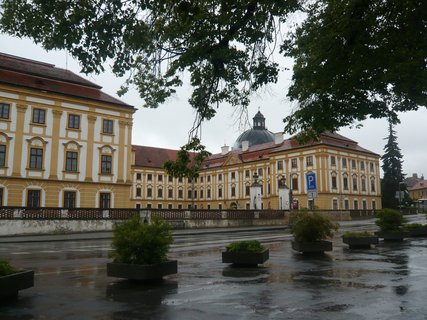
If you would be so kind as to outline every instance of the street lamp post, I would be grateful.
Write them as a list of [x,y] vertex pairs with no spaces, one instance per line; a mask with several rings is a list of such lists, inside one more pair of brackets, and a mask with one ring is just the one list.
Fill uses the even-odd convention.
[[399,198],[398,196],[399,202],[399,210],[402,214],[402,206],[403,196],[403,192],[401,188],[402,185],[404,185],[404,182],[402,181],[400,182],[399,183]]

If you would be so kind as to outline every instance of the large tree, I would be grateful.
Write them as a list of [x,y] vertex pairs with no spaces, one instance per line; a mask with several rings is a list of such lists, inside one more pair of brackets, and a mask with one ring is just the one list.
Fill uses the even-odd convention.
[[[389,134],[387,138],[387,142],[384,148],[384,153],[381,157],[382,163],[382,167],[384,175],[382,181],[382,206],[386,208],[397,208],[399,204],[399,198],[396,198],[396,194],[401,191],[403,192],[407,189],[403,182],[404,178],[402,171],[402,155],[398,144],[395,130],[393,129],[393,125],[390,121],[389,126]],[[403,201],[405,197],[401,197],[400,201]]]
[[397,111],[417,110],[420,106],[427,107],[427,0],[349,0],[345,1],[327,0],[315,0],[308,6],[307,18],[292,34],[282,47],[285,53],[295,59],[292,84],[288,92],[289,99],[297,101],[297,109],[285,119],[286,130],[290,132],[301,131],[314,134],[356,123],[367,118],[390,118],[393,123],[398,123]]
[[289,13],[299,9],[298,0],[277,1],[273,0],[200,0],[196,1],[168,0],[99,0],[95,1],[71,0],[2,0],[1,30],[13,35],[29,37],[47,49],[67,49],[81,64],[85,73],[103,71],[106,63],[111,63],[113,72],[118,76],[129,76],[120,93],[125,93],[129,86],[135,86],[139,91],[145,107],[155,108],[162,103],[182,85],[185,78],[189,78],[189,85],[193,88],[189,103],[196,111],[197,116],[192,136],[197,136],[197,131],[202,121],[212,119],[220,103],[226,102],[234,106],[248,106],[250,94],[265,84],[276,81],[279,67],[272,57],[281,25]]
[[[139,90],[144,106],[153,108],[164,102],[187,78],[192,90],[189,103],[196,111],[195,125],[189,136],[199,138],[198,130],[202,121],[212,119],[220,103],[228,103],[235,107],[247,107],[251,94],[266,84],[278,81],[278,71],[283,67],[275,62],[275,49],[281,44],[282,51],[295,59],[293,82],[288,93],[290,100],[297,100],[297,107],[285,120],[285,131],[292,133],[299,131],[314,134],[348,125],[368,117],[390,117],[394,123],[398,121],[396,112],[416,109],[427,104],[427,1],[421,0],[225,0],[99,0],[95,1],[73,0],[1,0],[0,30],[19,37],[29,37],[47,49],[66,49],[81,62],[84,72],[102,72],[107,61],[117,76],[126,76],[127,80],[119,92],[124,93],[130,85]],[[281,31],[289,14],[300,9],[305,12],[307,18],[285,42],[281,43]]]

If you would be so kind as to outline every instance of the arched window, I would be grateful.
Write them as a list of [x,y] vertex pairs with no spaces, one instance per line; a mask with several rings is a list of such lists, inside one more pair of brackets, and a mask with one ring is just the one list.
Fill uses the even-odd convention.
[[74,141],[70,141],[68,142],[63,144],[64,146],[64,162],[63,167],[65,172],[70,173],[78,173],[79,171],[80,147],[81,149],[81,145]]
[[8,166],[8,157],[9,143],[12,138],[9,137],[6,133],[0,132],[0,169],[3,168],[7,168]]
[[27,150],[29,156],[28,167],[29,170],[44,170],[45,164],[46,147],[47,143],[45,140],[39,137],[34,137],[32,138],[27,140],[28,143]]
[[113,168],[113,156],[115,151],[111,146],[105,145],[99,148],[100,152],[100,167],[99,165],[100,170],[99,174],[104,175],[112,175],[114,171]]
[[373,175],[370,179],[371,188],[371,192],[376,192],[376,180],[374,176]]

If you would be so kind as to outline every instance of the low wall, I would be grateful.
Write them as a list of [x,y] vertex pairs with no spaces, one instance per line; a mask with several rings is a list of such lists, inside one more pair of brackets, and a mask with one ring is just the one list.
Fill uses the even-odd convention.
[[[114,225],[135,215],[139,215],[144,219],[156,216],[163,218],[178,229],[215,228],[260,226],[288,225],[289,212],[280,210],[263,210],[259,211],[251,210],[198,210],[132,209],[112,209],[104,210],[93,208],[81,208],[69,210],[61,208],[43,208],[35,209],[20,207],[0,207],[0,236],[40,234],[60,234],[84,232],[111,231]],[[333,219],[339,221],[370,218],[376,213],[371,210],[347,210],[343,211],[321,210],[320,213]]]
[[[86,232],[111,231],[114,224],[121,222],[123,220],[0,220],[0,236],[24,235],[39,234],[60,234]],[[177,229],[219,228],[228,227],[270,226],[279,225],[287,225],[288,219],[265,219],[261,220],[257,219],[248,219],[240,220],[236,219],[230,220],[225,219],[217,220],[169,220],[168,222]]]
[[83,232],[111,231],[115,221],[111,220],[0,220],[0,236],[20,235],[41,234],[59,234]]

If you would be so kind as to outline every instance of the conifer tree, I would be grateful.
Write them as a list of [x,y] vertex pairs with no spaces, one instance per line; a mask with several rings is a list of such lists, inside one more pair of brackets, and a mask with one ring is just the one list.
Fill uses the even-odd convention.
[[387,138],[387,143],[384,148],[384,153],[381,157],[382,163],[382,167],[384,175],[382,181],[382,206],[385,208],[397,208],[399,205],[399,200],[396,196],[397,191],[405,191],[406,187],[403,183],[404,176],[402,172],[402,154],[397,141],[396,132],[393,128],[392,121],[389,121],[389,134]]

